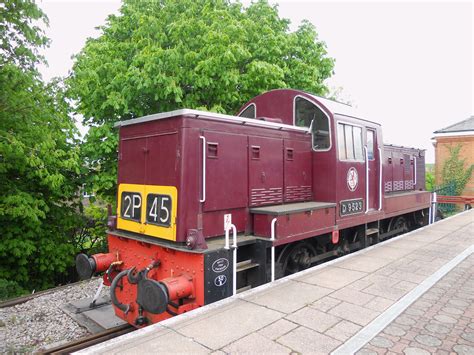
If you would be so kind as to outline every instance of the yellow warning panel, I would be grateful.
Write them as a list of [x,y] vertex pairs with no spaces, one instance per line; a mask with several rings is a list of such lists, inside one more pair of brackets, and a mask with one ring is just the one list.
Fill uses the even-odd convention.
[[118,193],[117,228],[120,229],[151,236],[174,241],[176,240],[177,191],[177,187],[171,186],[145,185],[133,184],[120,184]]

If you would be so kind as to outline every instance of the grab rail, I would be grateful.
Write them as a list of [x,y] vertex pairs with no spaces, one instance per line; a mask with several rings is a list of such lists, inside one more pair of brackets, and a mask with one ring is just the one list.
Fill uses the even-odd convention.
[[[235,225],[231,224],[230,226],[232,230],[233,234],[233,242],[232,246],[233,250],[233,264],[232,268],[233,272],[233,289],[232,294],[235,295],[236,293],[236,277],[237,271],[236,273],[237,257],[237,230]],[[229,250],[231,246],[230,245],[229,229],[225,229],[225,244],[224,248],[228,250]]]
[[436,219],[437,209],[437,193],[435,192],[433,192],[430,199],[429,218],[429,224],[431,224],[435,223]]
[[382,183],[383,185],[382,176],[383,178],[382,171],[383,167],[382,156],[382,151],[380,147],[378,148],[379,154],[379,206],[378,211],[382,210]]
[[275,248],[273,244],[274,240],[275,242],[276,234],[275,228],[276,226],[277,218],[273,218],[271,222],[271,236],[270,240],[272,241],[271,254],[271,281],[273,282],[275,279]]
[[202,148],[203,149],[202,154],[202,170],[203,168],[202,175],[202,197],[200,200],[201,203],[205,202],[206,198],[206,139],[204,136],[200,136],[200,141],[201,139],[203,143]]
[[368,150],[367,146],[364,146],[365,158],[365,169],[366,175],[365,173],[366,181],[366,208],[365,213],[368,213],[369,209],[369,174],[368,155]]
[[417,159],[415,155],[414,157],[414,190],[416,190],[417,178]]

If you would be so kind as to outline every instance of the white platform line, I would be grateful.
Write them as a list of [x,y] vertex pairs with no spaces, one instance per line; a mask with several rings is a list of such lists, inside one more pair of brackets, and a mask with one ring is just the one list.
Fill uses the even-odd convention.
[[474,245],[471,246],[451,260],[426,279],[406,295],[380,315],[351,338],[338,348],[334,350],[331,354],[336,355],[342,355],[353,354],[359,350],[385,328],[403,312],[407,308],[434,285],[443,277],[469,256],[474,253]]

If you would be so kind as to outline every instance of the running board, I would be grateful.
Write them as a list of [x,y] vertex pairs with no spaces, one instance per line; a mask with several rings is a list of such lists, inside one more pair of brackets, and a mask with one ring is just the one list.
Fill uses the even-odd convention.
[[257,263],[253,263],[250,259],[248,260],[242,261],[237,263],[236,267],[236,271],[237,273],[254,268],[259,267],[259,264]]

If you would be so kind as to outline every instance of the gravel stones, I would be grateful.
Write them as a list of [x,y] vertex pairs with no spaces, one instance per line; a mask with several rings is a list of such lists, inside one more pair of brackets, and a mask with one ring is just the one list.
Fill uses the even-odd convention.
[[[93,297],[99,284],[100,279],[96,278],[95,279],[84,281],[58,291],[37,297],[25,303],[10,307],[0,309],[0,329],[0,353],[12,353],[35,352],[44,347],[51,344],[58,344],[68,342],[85,336],[89,334],[87,330],[79,325],[61,310],[62,306],[69,302],[84,298]],[[104,287],[101,294],[104,295],[108,293],[108,287]]]

